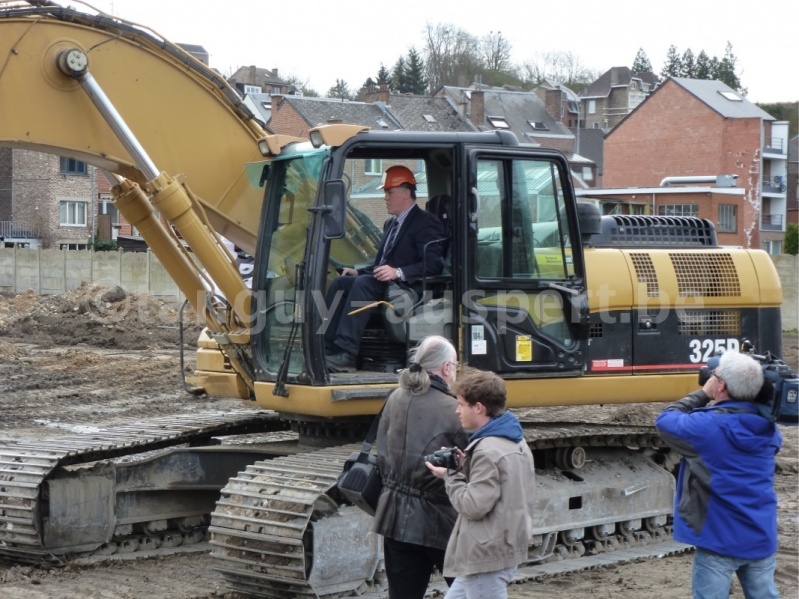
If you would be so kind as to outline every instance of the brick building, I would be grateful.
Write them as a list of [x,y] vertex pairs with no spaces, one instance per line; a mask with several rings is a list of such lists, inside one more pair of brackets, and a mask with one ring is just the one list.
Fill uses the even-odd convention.
[[[720,81],[669,78],[608,134],[604,143],[604,188],[636,187],[658,187],[667,178],[727,175],[737,179],[737,185],[744,191],[734,208],[715,208],[715,213],[708,216],[717,226],[721,224],[743,233],[743,247],[764,249],[775,254],[781,252],[786,220],[786,186],[782,183],[787,174],[788,123],[776,120]],[[655,213],[673,215],[707,215],[707,205],[699,200],[677,206],[654,205]],[[736,223],[729,222],[732,209]]]
[[4,148],[0,150],[0,234],[4,246],[82,249],[89,247],[98,237],[99,223],[107,223],[106,231],[113,237],[112,226],[120,223],[111,199],[111,185],[103,172],[79,160],[27,150]]

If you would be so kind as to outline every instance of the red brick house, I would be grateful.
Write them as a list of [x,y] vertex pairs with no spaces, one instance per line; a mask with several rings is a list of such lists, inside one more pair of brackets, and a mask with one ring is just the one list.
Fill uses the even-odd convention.
[[[672,205],[656,204],[653,208],[656,214],[696,215],[708,218],[718,225],[741,232],[744,247],[765,249],[771,253],[781,253],[785,229],[788,124],[774,118],[721,82],[717,81],[669,78],[607,135],[604,144],[604,188],[636,187],[656,187],[669,178],[727,175],[737,179],[737,186],[745,191],[734,209],[714,207],[700,200]],[[730,210],[735,211],[735,222],[730,222]]]

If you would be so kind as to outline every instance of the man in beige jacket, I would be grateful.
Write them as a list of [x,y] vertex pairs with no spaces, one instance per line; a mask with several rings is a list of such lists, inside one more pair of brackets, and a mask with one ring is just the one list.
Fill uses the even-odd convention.
[[507,599],[507,585],[512,579],[518,565],[526,560],[531,537],[535,479],[533,457],[523,437],[521,425],[515,415],[505,410],[506,394],[504,381],[494,373],[469,369],[460,375],[452,388],[457,397],[458,407],[456,411],[465,430],[474,431],[465,452],[458,451],[460,468],[455,472],[426,463],[434,475],[444,479],[447,493],[458,517],[447,547],[444,565],[444,576],[456,578],[444,599]]

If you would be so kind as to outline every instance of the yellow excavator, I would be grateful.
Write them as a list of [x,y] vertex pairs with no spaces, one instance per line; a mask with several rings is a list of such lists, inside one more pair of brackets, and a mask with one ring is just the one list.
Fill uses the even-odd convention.
[[[601,217],[593,205],[576,202],[568,162],[560,152],[522,145],[508,132],[438,133],[374,130],[352,125],[319,125],[306,140],[268,132],[223,78],[153,31],[87,8],[83,13],[45,0],[0,3],[0,145],[72,157],[106,170],[115,177],[114,202],[127,221],[134,225],[206,324],[190,382],[210,395],[242,398],[242,411],[194,415],[111,428],[89,438],[0,445],[0,555],[24,561],[67,560],[81,556],[156,551],[209,538],[218,569],[231,589],[261,597],[337,597],[382,588],[381,551],[367,515],[345,501],[334,485],[344,461],[396,384],[396,371],[406,366],[408,350],[428,334],[443,334],[455,342],[462,363],[499,373],[506,381],[510,408],[673,401],[696,387],[698,368],[717,352],[737,348],[744,337],[760,348],[781,348],[780,283],[770,258],[762,251],[719,247],[712,223],[702,219],[642,216]],[[669,538],[674,484],[671,459],[652,427],[523,421],[539,469],[536,530],[529,549],[530,563],[658,543]],[[394,163],[409,166],[416,175],[420,204],[440,217],[446,231],[443,273],[425,280],[422,295],[397,288],[373,306],[354,372],[332,373],[327,369],[323,333],[330,318],[323,296],[338,267],[370,264],[379,244],[385,212],[378,174]],[[251,289],[244,284],[224,237],[255,258]],[[300,443],[219,442],[228,434],[246,439],[291,430]]]

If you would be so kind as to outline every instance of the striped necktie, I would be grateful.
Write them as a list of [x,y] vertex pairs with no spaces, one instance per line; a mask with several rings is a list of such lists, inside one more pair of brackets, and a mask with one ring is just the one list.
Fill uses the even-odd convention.
[[385,242],[381,256],[380,265],[384,264],[386,261],[386,257],[389,252],[393,246],[396,239],[397,234],[400,227],[398,223],[398,219],[395,219],[392,223],[391,229],[389,232]]

